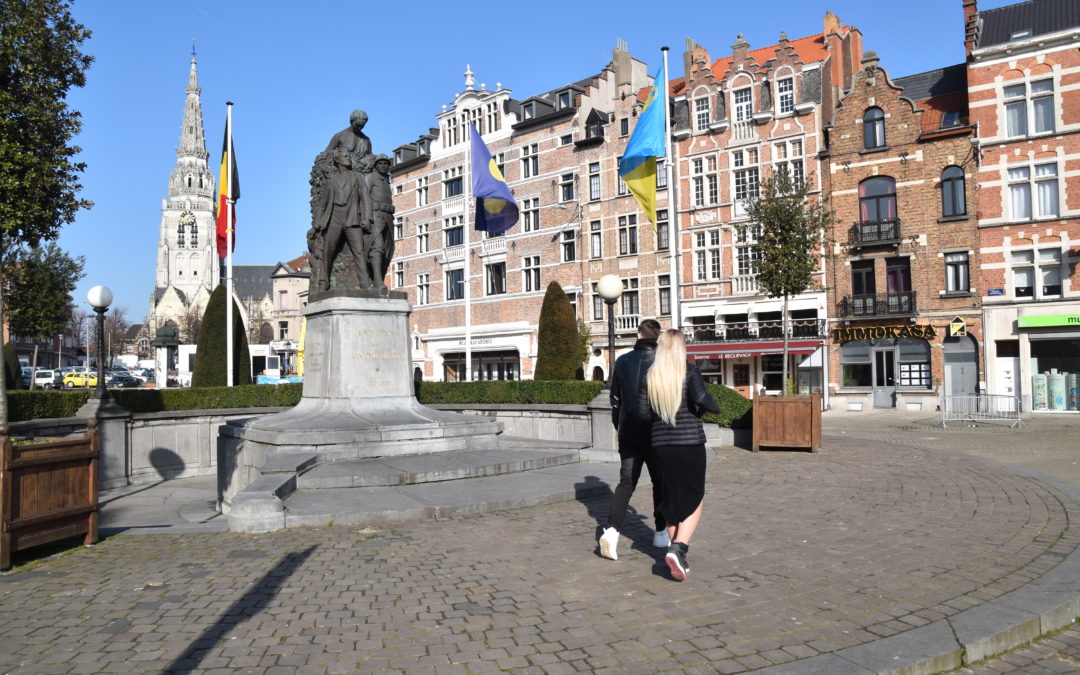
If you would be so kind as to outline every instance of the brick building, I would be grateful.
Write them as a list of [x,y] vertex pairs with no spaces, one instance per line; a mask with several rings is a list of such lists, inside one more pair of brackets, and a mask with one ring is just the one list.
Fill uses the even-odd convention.
[[[520,100],[500,83],[490,90],[467,69],[464,89],[436,117],[437,126],[415,141],[395,148],[392,169],[396,211],[394,258],[389,271],[391,289],[405,290],[412,305],[412,359],[416,375],[432,381],[461,381],[465,375],[465,283],[470,285],[472,379],[531,379],[534,366],[539,312],[548,283],[557,281],[570,298],[578,317],[590,327],[595,348],[586,369],[590,378],[606,378],[606,312],[594,285],[603,274],[618,273],[626,290],[616,307],[619,345],[630,346],[639,318],[670,315],[670,285],[662,270],[668,267],[666,223],[655,234],[617,174],[617,161],[628,140],[640,103],[636,94],[651,83],[645,67],[619,43],[609,64],[596,75]],[[489,236],[473,231],[472,199],[466,201],[470,176],[467,155],[469,122],[474,122],[517,199],[522,214],[516,226],[503,235]],[[662,215],[667,212],[666,189],[657,197]],[[465,255],[469,256],[469,276],[465,277]]]
[[[690,341],[688,348],[708,380],[725,384],[750,397],[759,392],[783,393],[782,299],[766,297],[758,288],[756,278],[759,255],[754,229],[745,212],[745,201],[757,197],[760,182],[782,167],[811,184],[813,199],[822,195],[826,172],[820,156],[824,149],[824,129],[832,118],[838,96],[849,84],[863,41],[858,29],[842,25],[837,15],[826,13],[822,33],[794,40],[781,33],[779,43],[755,50],[739,35],[730,55],[714,60],[704,48],[688,40],[684,60],[684,77],[672,82],[673,126],[679,193],[681,323]],[[790,368],[804,391],[823,389],[823,345],[827,313],[823,261],[810,291],[789,300]]]
[[1024,410],[1076,409],[1076,374],[1080,373],[1080,155],[1080,2],[1073,0],[1036,0],[979,12],[975,0],[963,0],[968,86],[972,122],[978,126],[980,159],[977,168],[978,247],[982,262],[978,284],[983,309],[987,389],[991,394],[1021,397]]
[[935,410],[941,394],[977,394],[982,379],[977,356],[982,336],[978,281],[971,273],[979,267],[974,206],[977,157],[973,127],[968,123],[965,64],[892,80],[873,52],[867,51],[829,130],[829,189],[835,220],[829,282],[834,321],[830,326],[829,357],[832,407],[842,409],[898,408],[910,410]]

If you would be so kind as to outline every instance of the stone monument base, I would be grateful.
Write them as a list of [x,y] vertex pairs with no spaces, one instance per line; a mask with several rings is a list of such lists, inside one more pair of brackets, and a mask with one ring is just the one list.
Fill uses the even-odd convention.
[[308,305],[305,312],[307,321],[302,402],[290,410],[261,418],[232,421],[220,428],[218,440],[218,487],[221,510],[228,515],[230,528],[239,531],[268,531],[282,526],[283,499],[295,489],[296,475],[317,465],[347,460],[464,450],[480,450],[494,447],[503,425],[493,419],[435,410],[421,405],[414,396],[408,329],[409,306],[403,293],[391,292],[388,297],[365,291],[323,293]]

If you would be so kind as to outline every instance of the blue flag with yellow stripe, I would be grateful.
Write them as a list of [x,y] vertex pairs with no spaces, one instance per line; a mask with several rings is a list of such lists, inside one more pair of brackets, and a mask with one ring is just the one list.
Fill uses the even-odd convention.
[[656,174],[657,168],[656,157],[665,157],[665,112],[664,108],[666,97],[661,95],[659,88],[665,84],[664,68],[662,65],[650,89],[634,130],[619,165],[619,174],[651,222],[656,223]]
[[509,230],[518,220],[519,208],[502,174],[483,141],[474,124],[470,123],[471,133],[471,170],[473,195],[476,201],[475,229],[492,233],[500,233]]

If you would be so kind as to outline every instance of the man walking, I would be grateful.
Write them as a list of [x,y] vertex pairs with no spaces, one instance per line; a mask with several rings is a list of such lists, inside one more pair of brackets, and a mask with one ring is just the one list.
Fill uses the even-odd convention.
[[639,324],[636,342],[632,351],[619,357],[616,361],[611,379],[611,391],[612,421],[617,431],[621,465],[619,482],[614,492],[607,526],[599,539],[600,554],[605,558],[617,561],[617,547],[619,535],[629,502],[638,481],[643,464],[647,466],[652,480],[655,529],[653,540],[653,547],[667,548],[670,544],[665,522],[658,509],[661,500],[658,464],[652,455],[650,438],[651,421],[641,419],[634,414],[635,403],[639,392],[645,385],[645,376],[653,362],[661,327],[657,320],[647,319]]

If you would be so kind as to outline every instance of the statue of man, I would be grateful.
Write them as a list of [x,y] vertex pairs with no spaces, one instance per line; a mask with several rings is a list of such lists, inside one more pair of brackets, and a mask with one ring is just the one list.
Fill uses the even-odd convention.
[[368,120],[368,115],[364,110],[356,109],[350,115],[350,126],[334,135],[331,139],[324,152],[331,153],[339,148],[345,149],[351,157],[353,171],[365,173],[371,172],[372,167],[372,145],[370,139],[362,131]]
[[392,257],[394,244],[393,235],[393,216],[394,210],[392,190],[389,181],[390,158],[383,153],[374,157],[374,171],[366,176],[373,216],[373,220],[367,252],[375,287],[381,291],[386,290],[384,279]]
[[332,153],[334,168],[320,192],[314,230],[323,232],[324,249],[322,259],[323,273],[319,281],[319,290],[328,290],[336,250],[343,235],[352,254],[358,274],[361,288],[369,288],[371,284],[364,247],[364,235],[371,232],[372,211],[370,198],[366,184],[360,174],[353,170],[351,154],[346,147],[337,147]]

